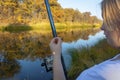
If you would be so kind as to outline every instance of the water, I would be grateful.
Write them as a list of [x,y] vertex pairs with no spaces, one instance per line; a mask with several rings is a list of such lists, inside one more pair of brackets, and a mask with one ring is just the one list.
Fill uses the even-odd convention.
[[71,64],[71,57],[67,50],[71,48],[75,48],[79,49],[83,47],[90,47],[96,44],[97,42],[98,44],[98,41],[105,38],[104,32],[103,31],[99,31],[101,32],[98,32],[94,35],[89,35],[87,40],[81,39],[81,38],[76,41],[70,42],[71,43],[64,42],[62,45],[62,52],[64,56],[64,59],[67,69],[69,69]]
[[[13,51],[12,53],[10,52],[7,53],[4,51],[9,49],[7,48],[3,49],[0,53],[1,53],[0,58],[0,80],[52,80],[53,74],[52,76],[52,71],[48,72],[47,73],[45,67],[42,67],[41,64],[42,64],[44,59],[42,57],[38,57],[41,55],[40,53],[45,53],[41,51],[44,49],[40,47],[39,49],[37,48],[35,47],[40,45],[36,45],[35,43],[37,39],[38,41],[40,36],[35,36],[30,38],[27,36],[28,37],[26,38],[22,38],[24,39],[19,41],[20,40],[16,39],[17,41],[15,42],[20,42],[20,43],[20,44],[16,44],[16,43],[13,44],[19,45],[18,46],[18,49],[15,45],[16,48],[14,48],[14,45],[13,47],[14,49],[19,50],[19,49],[24,51],[26,51],[21,53],[20,51],[19,55],[17,51],[17,53]],[[68,54],[67,49],[72,48],[78,48],[78,49],[84,46],[86,47],[90,46],[89,47],[94,45],[95,44],[101,39],[105,38],[104,34],[101,31],[99,32],[94,35],[89,35],[87,40],[83,39],[81,39],[81,38],[75,41],[69,42],[63,42],[62,47],[62,53],[64,57],[67,69],[69,69],[69,68],[71,64],[71,57],[69,53]],[[40,51],[38,54],[38,52],[36,53],[33,51],[39,50],[40,49],[41,49]],[[33,48],[36,50],[31,51],[28,50],[30,49],[31,50]],[[30,47],[24,49],[23,46],[24,47],[26,46]],[[28,39],[32,41],[33,39],[33,42],[29,42]],[[23,47],[21,48],[20,49],[21,45],[20,46],[21,43]],[[9,43],[7,44],[12,44],[14,43]],[[43,44],[41,43],[39,42],[39,44]],[[10,50],[12,49],[10,46]],[[8,37],[7,41],[9,39]],[[46,41],[48,39],[47,37]],[[49,43],[48,41],[47,45]],[[28,41],[26,41],[24,40],[27,40]],[[48,50],[43,50],[46,51]],[[49,60],[48,57],[47,59]],[[18,34],[17,36],[19,36]],[[43,35],[42,37],[44,37]],[[40,37],[40,39],[40,41],[41,39]],[[13,40],[15,39],[11,39]],[[44,38],[43,40],[45,40]],[[14,41],[10,41],[12,42]],[[34,52],[35,54],[33,54]],[[28,45],[29,44],[31,45]]]
[[[52,78],[52,72],[46,72],[45,68],[43,67],[41,67],[42,60],[41,59],[37,59],[34,61],[28,60],[24,59],[26,60],[18,60],[19,66],[20,66],[19,71],[20,72],[14,73],[11,72],[11,73],[8,72],[8,74],[12,74],[14,75],[12,77],[4,78],[0,79],[1,80],[51,80]],[[6,75],[5,77],[7,77]]]

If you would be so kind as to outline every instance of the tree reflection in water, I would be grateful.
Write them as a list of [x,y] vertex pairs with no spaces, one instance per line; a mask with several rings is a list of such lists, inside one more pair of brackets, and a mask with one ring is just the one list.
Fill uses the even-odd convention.
[[19,62],[14,59],[10,58],[8,58],[6,54],[6,56],[1,55],[0,59],[1,57],[0,66],[0,78],[8,78],[14,76],[14,74],[18,73],[20,69],[20,67]]
[[[4,78],[8,78],[13,76],[21,71],[21,66],[19,62],[19,60],[23,60],[27,59],[31,61],[35,61],[37,59],[44,58],[49,55],[51,55],[50,52],[51,54],[49,47],[49,43],[52,38],[52,34],[50,33],[45,34],[34,32],[28,32],[14,33],[4,32],[0,32],[0,55],[3,55],[4,56],[4,60],[0,60],[0,79]],[[86,38],[87,40],[87,36],[90,34],[92,34],[98,31],[99,30],[87,30],[83,31],[79,31],[63,32],[58,32],[58,35],[62,37],[64,41],[70,42],[76,40],[78,40],[80,38]],[[36,63],[39,64],[41,63]],[[31,73],[34,74],[36,73]],[[0,58],[2,58],[1,56]],[[45,74],[47,74],[46,72]]]

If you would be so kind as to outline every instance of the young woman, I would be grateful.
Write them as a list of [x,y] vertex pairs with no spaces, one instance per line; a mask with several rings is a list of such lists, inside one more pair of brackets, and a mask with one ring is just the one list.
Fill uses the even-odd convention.
[[[101,28],[103,30],[109,44],[114,47],[120,49],[120,0],[103,0],[101,3],[102,14],[103,20],[103,24]],[[117,55],[111,59],[105,61],[88,69],[84,71],[78,76],[76,80],[120,80],[120,54]],[[61,64],[61,48],[62,50],[61,46],[62,40],[58,37],[57,37],[53,39],[52,40],[50,44],[50,47],[53,53],[54,57],[53,71],[54,73],[54,80],[66,80],[64,75],[63,68]],[[55,41],[57,38],[58,42],[56,45]],[[80,64],[79,62],[78,64]]]

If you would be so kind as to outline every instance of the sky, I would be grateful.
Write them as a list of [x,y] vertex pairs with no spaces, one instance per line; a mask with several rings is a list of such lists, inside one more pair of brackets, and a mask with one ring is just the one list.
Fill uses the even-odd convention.
[[100,4],[102,0],[58,0],[58,1],[61,5],[63,8],[70,8],[77,9],[81,12],[83,13],[84,12],[91,12],[92,17],[93,15],[97,16],[99,19],[102,19],[101,14]]

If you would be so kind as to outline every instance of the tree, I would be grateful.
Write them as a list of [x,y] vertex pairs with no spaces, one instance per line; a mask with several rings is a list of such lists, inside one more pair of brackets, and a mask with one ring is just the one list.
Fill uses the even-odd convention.
[[82,22],[82,14],[79,10],[75,10],[73,16],[73,22],[80,22],[78,23]]
[[64,8],[65,18],[65,22],[73,22],[73,18],[74,10],[71,8],[66,8],[65,10]]
[[[34,22],[32,23],[43,22],[48,22],[48,17],[45,5],[44,0],[0,0],[0,20],[2,24],[2,22],[9,23],[23,23],[21,24],[25,23],[26,24],[30,22],[30,23]],[[93,22],[95,22],[99,23],[99,19],[98,19],[94,17],[92,17],[90,12],[86,12],[82,13],[78,10],[75,10],[71,8],[65,8],[65,9],[61,7],[61,5],[56,1],[58,0],[49,0],[50,5],[53,16],[53,18],[55,22],[78,22],[83,23],[81,22],[88,23],[92,23],[91,20],[91,19],[94,20]]]
[[89,12],[84,12],[83,14],[84,22],[89,23],[90,19],[90,17],[91,13]]

